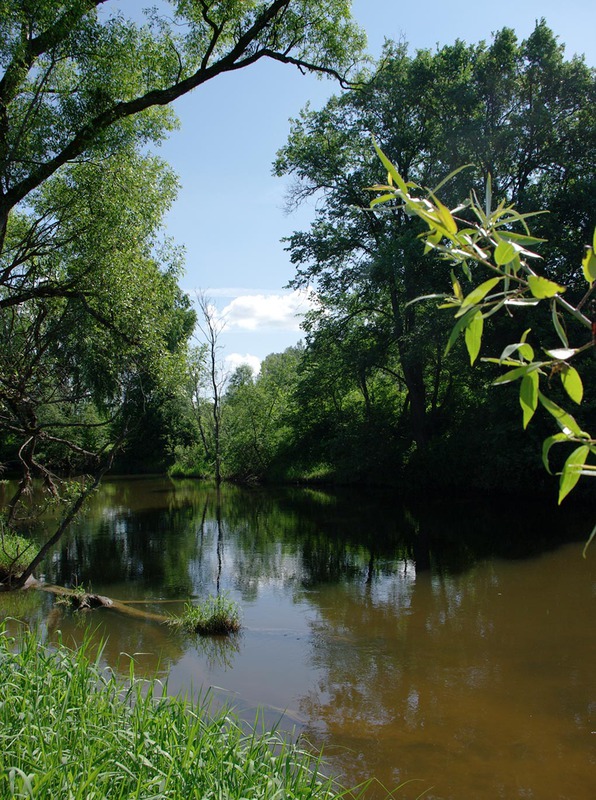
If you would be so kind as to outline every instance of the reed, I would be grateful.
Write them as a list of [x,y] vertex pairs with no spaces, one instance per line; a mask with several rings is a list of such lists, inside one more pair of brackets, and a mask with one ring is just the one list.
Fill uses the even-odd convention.
[[288,741],[277,731],[257,731],[257,725],[247,729],[228,709],[213,711],[207,697],[195,703],[169,696],[160,681],[135,680],[133,660],[129,680],[123,680],[101,665],[101,657],[88,641],[74,652],[62,644],[51,649],[41,644],[35,634],[25,630],[17,642],[0,628],[0,798],[22,798],[78,800],[134,800],[244,798],[257,800],[296,799],[329,800],[339,795],[331,780],[321,775],[321,760]]

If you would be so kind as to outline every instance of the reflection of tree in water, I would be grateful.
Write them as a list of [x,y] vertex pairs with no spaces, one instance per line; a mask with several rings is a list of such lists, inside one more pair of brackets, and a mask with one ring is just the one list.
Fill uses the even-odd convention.
[[[73,582],[102,587],[126,584],[128,589],[134,587],[138,594],[172,597],[188,597],[192,594],[203,543],[201,533],[210,496],[208,492],[197,494],[196,485],[178,487],[168,480],[107,482],[98,492],[89,508],[54,555],[47,569],[48,579],[70,586]],[[195,575],[189,574],[193,563]]]
[[[437,577],[433,579],[426,573],[417,573],[414,561],[406,561],[390,575],[378,575],[372,583],[347,586],[340,592],[324,587],[308,597],[319,615],[312,625],[313,634],[311,660],[318,676],[317,686],[299,704],[300,712],[311,721],[304,734],[318,745],[333,742],[342,745],[329,751],[335,769],[344,770],[351,784],[374,773],[392,788],[406,778],[419,777],[420,756],[432,746],[434,765],[457,755],[446,744],[453,736],[451,710],[444,711],[445,684],[451,681],[455,693],[464,685],[488,685],[499,678],[497,668],[481,655],[470,662],[466,648],[474,636],[474,645],[488,623],[479,612],[477,619],[466,622],[473,628],[458,640],[458,612],[475,585],[473,580]],[[439,665],[433,655],[441,646],[448,654]],[[432,740],[427,733],[431,723],[436,735]]]
[[[396,606],[403,610],[404,591],[420,586],[423,572],[429,581],[469,571],[478,560],[500,554],[528,555],[556,541],[553,532],[559,521],[549,508],[549,520],[535,512],[536,528],[528,532],[522,520],[513,520],[505,507],[490,508],[463,502],[446,504],[427,498],[424,503],[410,502],[407,509],[393,496],[384,492],[246,488],[224,485],[219,489],[204,482],[153,480],[107,481],[47,566],[48,580],[67,585],[78,582],[120,599],[155,599],[159,611],[178,609],[158,605],[159,598],[184,599],[225,590],[237,591],[245,602],[256,601],[262,588],[274,585],[303,600],[330,587],[356,593],[353,612],[366,625],[366,610],[381,586],[401,587],[386,610],[391,616]],[[156,647],[128,631],[115,649],[155,651]],[[386,624],[399,626],[404,620],[390,617]]]
[[7,633],[12,637],[17,636],[25,624],[29,627],[36,630],[42,630],[46,619],[54,604],[54,598],[45,593],[31,590],[14,592],[0,592],[0,620],[6,627]]
[[376,575],[390,574],[403,559],[415,561],[417,570],[429,569],[432,574],[453,574],[470,568],[479,559],[495,556],[518,557],[530,556],[560,541],[561,531],[570,532],[570,538],[585,536],[584,526],[573,529],[568,513],[563,527],[552,509],[532,509],[533,526],[529,530],[525,517],[511,515],[504,505],[493,507],[464,500],[446,502],[429,497],[419,502],[410,499],[407,510],[393,494],[383,491],[242,488],[225,484],[218,493],[215,486],[191,480],[145,479],[105,481],[85,512],[45,566],[48,580],[67,585],[79,583],[108,592],[108,587],[125,587],[127,596],[183,598],[231,587],[240,592],[245,601],[254,601],[261,586],[315,587],[323,583],[374,581]]
[[129,676],[131,659],[134,662],[135,673],[138,678],[150,679],[154,677],[165,678],[174,664],[185,654],[185,638],[164,624],[141,622],[104,609],[93,612],[74,612],[55,605],[48,615],[46,625],[48,641],[52,643],[60,641],[70,647],[78,647],[89,638],[91,645],[90,654],[94,655],[101,650],[102,661],[121,677]]
[[[400,562],[378,558],[372,578],[336,586],[322,584],[302,596],[317,613],[312,628],[311,664],[317,675],[316,685],[299,703],[300,712],[310,721],[304,734],[318,746],[334,743],[328,754],[335,768],[343,771],[350,786],[374,773],[391,789],[405,779],[432,776],[427,784],[443,781],[443,790],[428,797],[451,797],[446,787],[457,772],[479,774],[478,796],[510,796],[520,753],[526,747],[537,765],[543,760],[541,749],[543,700],[535,702],[535,724],[523,691],[534,692],[535,678],[542,681],[545,669],[551,670],[543,685],[547,693],[565,674],[555,657],[551,667],[545,667],[544,641],[549,641],[549,634],[536,634],[526,619],[533,588],[512,577],[506,585],[502,570],[491,561],[478,563],[479,554],[504,548],[503,539],[524,536],[513,551],[525,556],[542,545],[531,540],[520,525],[506,528],[507,512],[467,519],[460,506],[458,526],[454,517],[442,525],[428,513],[412,518],[415,536],[425,525],[428,559],[405,558]],[[496,751],[506,752],[511,748],[511,775],[499,776],[487,768]],[[543,520],[542,543],[552,547],[555,541],[552,525]],[[532,616],[550,630],[547,612],[539,608]],[[519,664],[525,651],[533,661],[529,669]],[[535,592],[535,606],[544,603],[544,589]],[[558,582],[554,575],[544,583],[554,589]],[[459,544],[452,539],[457,526],[462,533]],[[542,582],[545,568],[542,561],[536,571]],[[576,734],[570,719],[568,736]],[[509,650],[509,659],[502,661],[503,650]],[[505,576],[516,576],[511,565]],[[527,642],[536,635],[536,647]],[[526,769],[523,778],[532,784]],[[515,691],[516,683],[527,688]],[[453,541],[455,553],[447,551]],[[553,746],[546,733],[544,741]]]

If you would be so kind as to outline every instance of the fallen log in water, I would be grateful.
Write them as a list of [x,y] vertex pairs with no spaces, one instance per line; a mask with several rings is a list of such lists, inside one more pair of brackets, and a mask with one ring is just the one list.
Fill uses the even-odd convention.
[[134,618],[164,623],[168,623],[168,616],[128,606],[125,602],[93,593],[86,593],[64,587],[36,582],[33,586],[38,589],[68,600],[69,604],[77,610],[89,610],[95,608],[105,608]]

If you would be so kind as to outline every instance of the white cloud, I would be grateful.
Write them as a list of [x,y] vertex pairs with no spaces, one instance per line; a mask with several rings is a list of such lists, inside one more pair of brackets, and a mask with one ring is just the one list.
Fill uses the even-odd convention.
[[261,363],[261,359],[256,356],[249,354],[242,355],[238,353],[231,353],[224,358],[226,369],[230,374],[234,372],[239,365],[244,364],[248,364],[253,371],[253,375],[257,375],[260,371]]
[[237,330],[252,331],[267,329],[299,331],[301,319],[311,306],[308,291],[295,291],[285,294],[274,293],[244,294],[235,297],[221,312],[221,316],[225,321],[227,331]]

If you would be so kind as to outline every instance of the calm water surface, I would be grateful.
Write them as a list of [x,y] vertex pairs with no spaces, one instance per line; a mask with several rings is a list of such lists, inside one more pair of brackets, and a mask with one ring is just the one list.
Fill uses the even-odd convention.
[[0,597],[0,614],[24,617],[38,624],[44,636],[80,640],[88,623],[108,638],[104,657],[115,668],[127,672],[129,656],[135,658],[137,674],[169,676],[169,691],[199,694],[209,688],[250,720],[260,707],[268,725],[279,720],[326,753],[330,770],[349,786],[375,775],[367,797],[380,798],[402,783],[395,797],[436,799],[517,798],[592,800],[596,795],[595,643],[596,545],[584,561],[581,543],[592,523],[583,516],[529,508],[521,521],[508,509],[469,504],[413,503],[405,507],[386,495],[295,490],[273,491],[210,487],[196,482],[146,479],[106,481],[73,531],[43,568],[46,581],[66,585],[81,583],[142,610],[176,613],[186,600],[225,590],[243,607],[243,631],[233,640],[202,639],[175,632],[163,625],[102,610],[83,617],[59,610],[45,592]]

